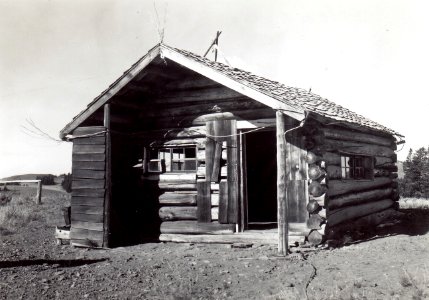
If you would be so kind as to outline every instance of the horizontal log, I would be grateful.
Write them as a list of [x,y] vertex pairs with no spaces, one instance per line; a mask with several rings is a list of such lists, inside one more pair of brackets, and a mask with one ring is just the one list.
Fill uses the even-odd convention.
[[103,222],[103,215],[85,214],[74,213],[72,209],[71,218],[71,223],[73,224],[74,221],[80,221],[87,222],[98,223]]
[[201,147],[205,146],[206,140],[206,138],[193,138],[185,139],[174,139],[165,141],[161,140],[156,141],[150,145],[154,147],[165,147],[184,146],[196,146]]
[[186,90],[199,89],[207,87],[219,87],[219,83],[216,82],[210,79],[200,76],[199,77],[188,79],[183,79],[183,78],[177,81],[173,81],[168,83],[164,86],[166,90]]
[[72,164],[72,173],[76,171],[77,170],[96,170],[101,171],[105,170],[105,163],[104,159],[101,161],[73,161]]
[[73,139],[73,145],[105,145],[105,142],[106,140],[105,136],[93,136],[95,137],[91,137],[77,138]]
[[105,162],[105,154],[79,154],[73,153],[72,156],[73,165],[75,165],[76,162]]
[[164,206],[159,209],[159,215],[160,219],[164,221],[183,220],[196,220],[197,218],[197,207],[195,206]]
[[[269,245],[278,245],[278,233],[255,233],[247,231],[247,232],[231,234],[210,235],[210,234],[193,235],[187,234],[160,234],[159,240],[163,242],[192,243],[226,244],[247,243]],[[301,244],[304,242],[305,236],[297,236],[289,235],[288,238],[289,246],[294,246],[297,244]]]
[[389,176],[390,179],[397,179],[398,177],[398,173],[390,173]]
[[322,156],[321,155],[321,160],[323,160],[326,164],[328,166],[332,165],[336,165],[340,166],[341,164],[341,155],[337,153],[329,152],[324,152]]
[[276,119],[274,118],[266,118],[262,119],[246,120],[241,120],[237,121],[237,128],[238,130],[243,129],[249,129],[258,128],[265,127],[263,128],[271,127],[275,127],[276,125]]
[[228,99],[243,99],[243,95],[235,91],[225,87],[221,86],[222,87],[217,87],[204,89],[167,92],[157,98],[153,100],[153,103],[159,103],[168,104],[189,102],[204,101],[216,101]]
[[182,173],[184,174],[176,173],[173,174],[169,173],[166,173],[162,174],[150,174],[142,175],[142,180],[147,180],[163,182],[171,182],[190,183],[195,183],[196,181],[196,173]]
[[381,169],[374,169],[374,177],[389,177],[390,179],[390,176],[391,172],[387,170]]
[[218,220],[219,218],[219,207],[212,207],[211,210],[211,220],[214,221]]
[[326,138],[337,140],[350,141],[361,142],[371,144],[384,146],[391,147],[395,144],[393,138],[390,138],[373,135],[366,133],[359,132],[352,130],[343,129],[332,127],[322,127],[324,128],[319,128]]
[[374,159],[374,166],[376,167],[380,167],[384,165],[390,165],[395,163],[397,159],[396,160],[396,156],[394,157],[389,157],[375,156]]
[[238,98],[234,100],[236,101],[226,100],[217,101],[215,104],[211,101],[201,101],[189,103],[187,105],[183,105],[183,103],[177,104],[178,105],[164,104],[164,103],[156,105],[150,110],[146,109],[140,113],[140,118],[144,118],[151,117],[149,118],[176,117],[182,117],[194,115],[201,115],[206,114],[213,111],[213,106],[216,105],[220,109],[223,111],[231,111],[236,110],[264,108],[264,105],[257,102],[248,98]]
[[327,175],[329,179],[341,179],[342,177],[342,170],[340,166],[334,165],[328,165],[326,168]]
[[74,214],[91,214],[102,215],[104,212],[104,207],[102,206],[82,206],[75,205],[71,206],[71,213]]
[[160,182],[158,183],[158,187],[163,190],[196,190],[196,182],[194,183],[180,182],[172,181],[170,182]]
[[372,202],[359,205],[345,207],[334,210],[329,210],[328,214],[328,218],[327,218],[329,226],[334,226],[343,222],[356,219],[376,212],[384,210],[392,206],[395,203],[390,199],[385,199]]
[[355,142],[341,141],[336,140],[326,139],[324,144],[321,147],[323,150],[331,152],[336,151],[340,151],[351,154],[359,155],[376,156],[391,157],[395,154],[393,149],[389,148],[390,147],[368,144]]
[[[374,129],[361,126],[362,125],[351,123],[343,123],[340,125],[346,129],[354,130],[358,132],[368,133],[369,134],[384,137],[391,138],[392,136],[391,134]],[[318,115],[311,113],[311,120],[313,120],[325,125],[330,126],[329,123],[333,122],[332,121],[324,116]]]
[[[201,149],[202,150],[197,151],[197,157],[198,161],[204,162],[206,159],[206,154],[205,150]],[[227,150],[225,149],[223,149],[221,155],[222,160],[226,161],[227,159]]]
[[70,231],[70,238],[73,240],[77,240],[81,239],[84,240],[86,239],[92,241],[103,241],[103,231],[98,231],[85,229],[75,228],[72,227]]
[[105,172],[103,169],[102,171],[98,170],[87,170],[77,169],[72,172],[73,179],[104,179],[105,177]]
[[392,185],[392,180],[388,178],[383,177],[379,177],[372,180],[330,180],[329,183],[328,195],[331,197],[337,196],[349,193],[365,191],[366,190],[374,189],[382,187]]
[[159,203],[163,205],[196,205],[197,199],[197,194],[195,193],[182,193],[180,194],[172,192],[166,192],[159,196]]
[[103,206],[104,204],[104,198],[102,197],[77,197],[73,196],[71,199],[71,206]]
[[[225,115],[218,117],[218,120],[225,119],[236,119],[237,121],[241,120],[245,120],[263,118],[272,118],[275,114],[274,110],[270,108],[258,108],[254,109],[239,109],[235,111],[231,111],[228,116],[228,113],[222,113]],[[205,123],[211,119],[205,116],[200,116],[191,120],[191,125],[201,125]]]
[[235,229],[235,224],[219,224],[218,222],[206,223],[199,223],[196,221],[169,221],[165,222],[162,222],[160,229],[161,233],[189,234],[222,234],[233,233]]
[[73,133],[74,136],[84,135],[93,134],[105,131],[106,129],[105,127],[101,126],[91,126],[89,127],[79,127],[74,130]]
[[382,189],[371,190],[360,192],[343,195],[337,197],[333,199],[331,198],[328,202],[328,207],[331,209],[352,205],[359,204],[367,202],[381,199],[385,198],[389,198],[392,194],[393,190],[390,186],[386,188]]
[[205,178],[206,174],[206,166],[203,164],[201,164],[201,165],[197,167],[197,172],[196,174],[198,178]]
[[374,167],[377,169],[382,169],[393,172],[398,172],[398,166],[396,164],[392,163],[390,164],[385,164]]
[[73,176],[72,187],[74,189],[87,189],[85,188],[97,189],[104,188],[105,186],[105,180],[103,179],[88,179],[76,180]]
[[168,128],[145,131],[143,131],[133,134],[136,136],[142,137],[146,139],[182,139],[191,138],[206,137],[206,131],[205,126],[192,126],[194,127],[182,128]]
[[212,193],[211,196],[211,205],[214,206],[219,206],[219,193]]
[[105,153],[106,146],[104,145],[84,145],[74,144],[73,147],[73,154],[101,154]]
[[90,230],[103,231],[104,226],[103,223],[99,222],[92,222],[78,221],[74,220],[71,224],[71,228],[75,228],[86,229]]
[[357,219],[354,221],[341,224],[336,226],[330,227],[329,234],[330,238],[340,237],[345,232],[350,231],[354,231],[358,230],[360,231],[365,230],[372,227],[372,228],[385,222],[392,219],[397,218],[400,213],[392,208],[387,208],[389,209],[382,210]]

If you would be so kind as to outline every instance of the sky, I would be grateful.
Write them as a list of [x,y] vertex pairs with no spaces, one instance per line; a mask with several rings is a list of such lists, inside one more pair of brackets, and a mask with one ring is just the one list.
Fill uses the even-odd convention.
[[406,144],[399,147],[398,158],[404,160],[409,150],[429,146],[429,139],[424,122],[428,119],[429,103],[426,91],[429,67],[429,19],[426,15],[429,7],[428,1],[403,0],[365,0],[355,1],[333,0],[268,1],[242,0],[184,0],[178,1],[120,0],[0,0],[0,178],[23,173],[44,173],[63,174],[71,171],[71,143],[54,141],[25,134],[31,120],[41,129],[57,139],[60,130],[93,99],[160,40],[160,32],[163,28],[165,44],[202,55],[211,43],[217,30],[221,30],[220,51],[232,65],[288,85],[307,89],[397,131],[405,136]]

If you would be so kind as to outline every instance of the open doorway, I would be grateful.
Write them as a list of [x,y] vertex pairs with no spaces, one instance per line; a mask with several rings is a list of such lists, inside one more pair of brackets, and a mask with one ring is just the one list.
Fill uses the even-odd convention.
[[246,134],[246,158],[247,180],[247,211],[248,229],[270,229],[277,228],[277,187],[276,182],[277,178],[276,169],[276,131],[261,131]]

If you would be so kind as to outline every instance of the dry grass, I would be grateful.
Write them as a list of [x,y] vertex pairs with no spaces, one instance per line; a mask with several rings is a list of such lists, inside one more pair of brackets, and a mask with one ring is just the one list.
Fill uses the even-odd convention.
[[69,205],[70,196],[60,191],[42,190],[42,205],[37,205],[34,200],[36,193],[36,187],[29,187],[13,186],[7,191],[0,191],[0,235],[8,235],[18,233],[26,226],[32,226],[32,222],[40,222],[49,226],[60,225],[64,222],[62,218],[61,207]]
[[415,198],[401,198],[399,201],[399,208],[402,209],[414,209],[425,210],[429,210],[429,199]]

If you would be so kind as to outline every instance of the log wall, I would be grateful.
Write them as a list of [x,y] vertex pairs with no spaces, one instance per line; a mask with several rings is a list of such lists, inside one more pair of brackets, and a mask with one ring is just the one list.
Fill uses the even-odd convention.
[[[396,188],[397,168],[395,163],[397,159],[395,151],[396,147],[395,139],[391,136],[366,129],[361,131],[334,125],[323,125],[321,119],[308,122],[305,129],[306,143],[308,151],[307,160],[309,167],[308,175],[311,181],[309,185],[310,200],[307,209],[310,216],[307,223],[308,229],[308,239],[311,243],[316,245],[329,238],[335,238],[335,235],[342,234],[346,228],[350,231],[377,225],[394,215],[392,207],[399,198]],[[341,169],[341,155],[360,155],[373,158],[373,169],[372,178],[359,180],[342,178]]]

